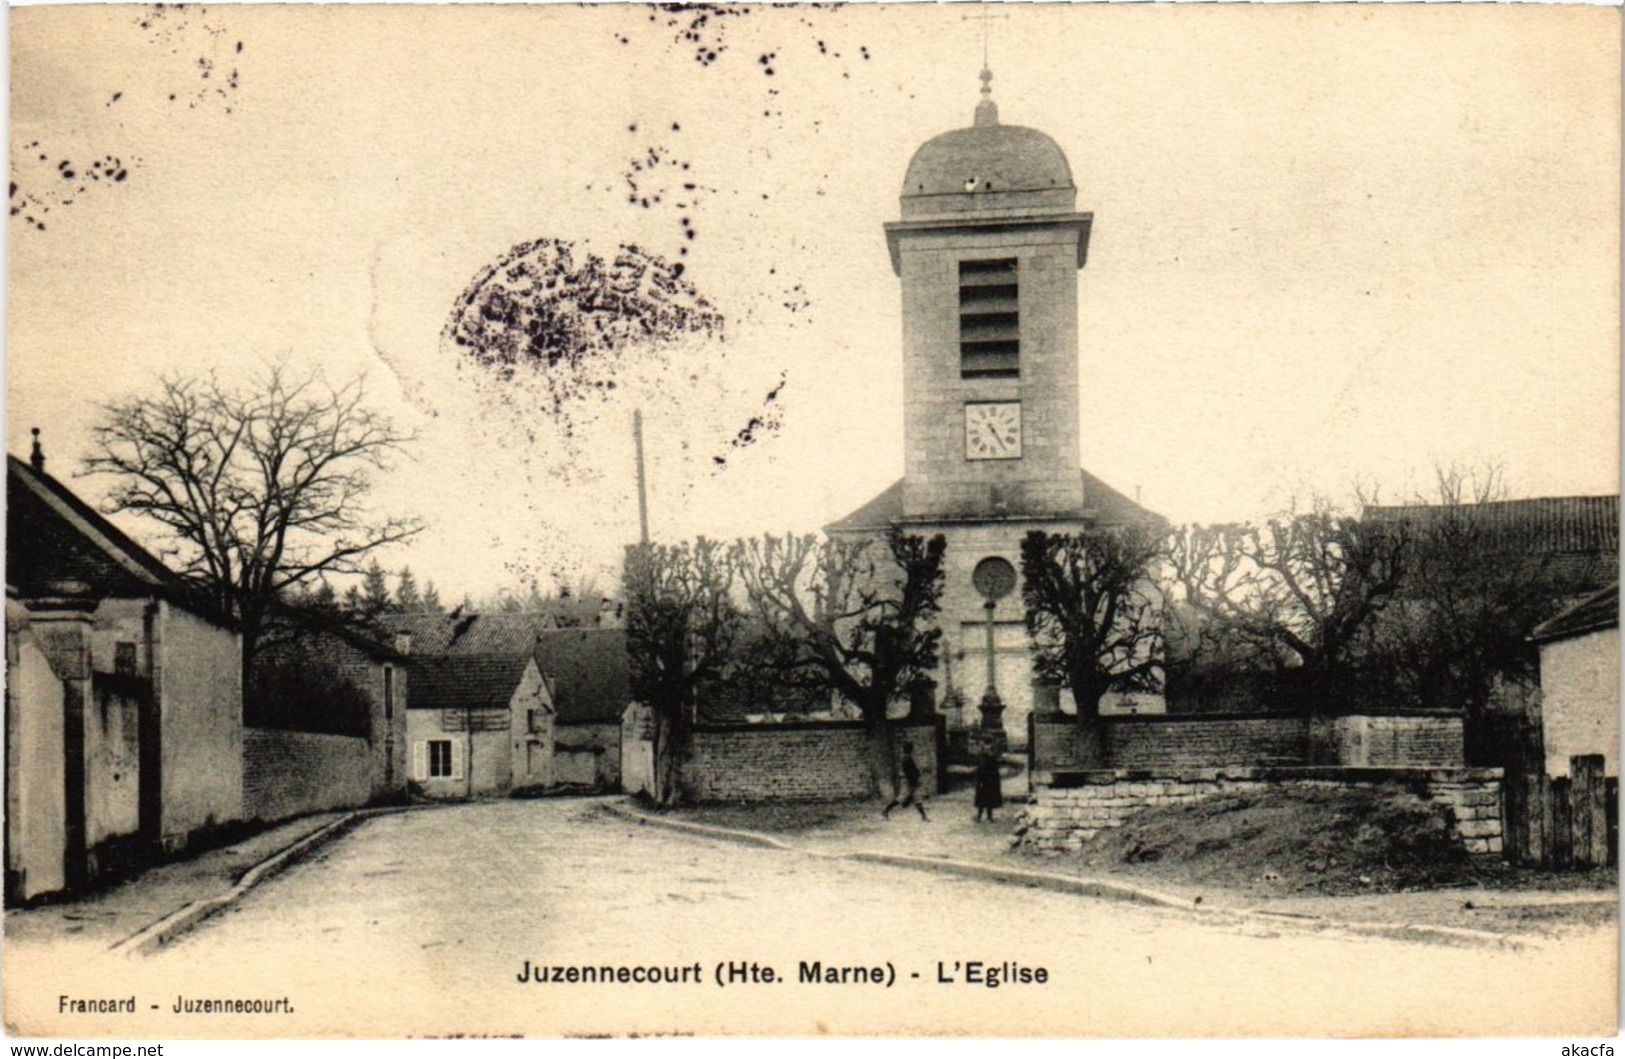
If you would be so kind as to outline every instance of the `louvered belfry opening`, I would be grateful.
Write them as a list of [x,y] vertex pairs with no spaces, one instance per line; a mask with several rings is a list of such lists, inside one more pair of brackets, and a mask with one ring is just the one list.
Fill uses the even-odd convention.
[[1013,378],[1019,376],[1019,326],[1017,261],[1013,258],[984,260],[966,260],[959,263],[960,347],[962,378]]

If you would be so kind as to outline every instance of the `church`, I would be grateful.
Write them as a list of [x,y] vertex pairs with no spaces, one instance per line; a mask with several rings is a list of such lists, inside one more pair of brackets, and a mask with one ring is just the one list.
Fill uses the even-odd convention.
[[[1025,745],[1028,717],[1036,707],[1054,709],[1058,691],[1035,687],[1019,586],[1020,543],[1029,530],[1074,534],[1094,527],[1163,520],[1080,467],[1078,274],[1085,264],[1094,215],[1076,209],[1077,191],[1065,153],[1051,137],[1035,129],[1001,123],[991,91],[992,73],[984,67],[973,124],[934,136],[913,153],[902,187],[900,218],[884,225],[891,262],[901,284],[905,476],[855,511],[824,528],[832,536],[872,535],[896,526],[921,537],[942,534],[947,542],[942,603],[943,657],[936,678],[939,703],[961,696],[970,714],[959,718],[950,706],[949,725],[973,724],[990,676],[1005,707],[1001,722],[1012,745]],[[1105,702],[1103,712],[1159,712],[1163,707],[1155,695]]]

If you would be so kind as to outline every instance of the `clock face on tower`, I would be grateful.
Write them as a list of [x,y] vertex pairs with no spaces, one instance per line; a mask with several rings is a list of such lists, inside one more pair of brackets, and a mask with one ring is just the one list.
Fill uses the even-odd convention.
[[966,460],[1016,459],[1022,456],[1021,408],[1020,401],[967,403],[964,408]]

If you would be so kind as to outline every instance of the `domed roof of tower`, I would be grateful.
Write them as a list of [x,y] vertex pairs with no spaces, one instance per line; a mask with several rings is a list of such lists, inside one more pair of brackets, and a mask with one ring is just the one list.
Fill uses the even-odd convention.
[[[919,147],[909,164],[902,191],[904,215],[948,209],[956,212],[981,205],[997,208],[1025,206],[1070,208],[1076,196],[1068,160],[1059,145],[1047,134],[1033,128],[1000,124],[990,90],[991,72],[982,70],[983,92],[972,126],[940,134]],[[959,201],[921,202],[934,196],[956,196]],[[976,201],[975,196],[994,196]]]

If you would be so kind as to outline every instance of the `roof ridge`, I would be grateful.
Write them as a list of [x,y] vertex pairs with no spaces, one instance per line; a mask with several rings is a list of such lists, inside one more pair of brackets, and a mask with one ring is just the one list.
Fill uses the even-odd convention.
[[147,549],[114,524],[65,485],[43,470],[37,469],[8,453],[8,469],[16,473],[22,484],[73,525],[109,557],[140,580],[159,586],[179,589],[182,579]]

